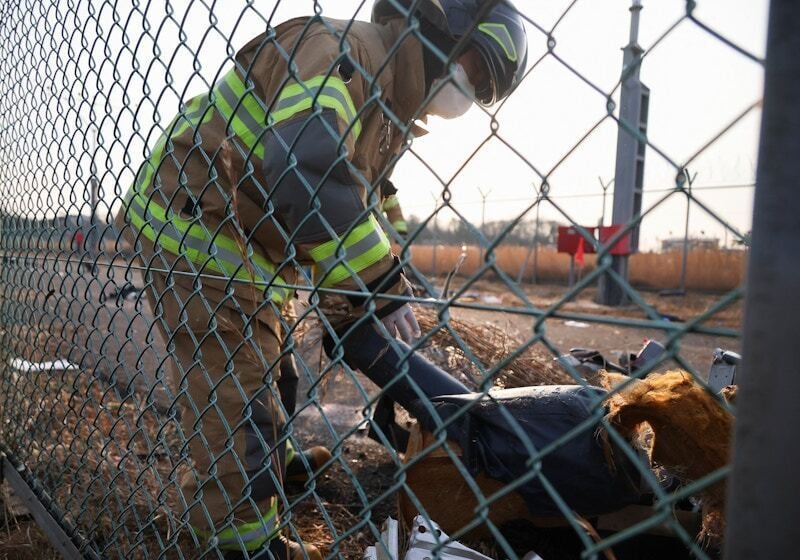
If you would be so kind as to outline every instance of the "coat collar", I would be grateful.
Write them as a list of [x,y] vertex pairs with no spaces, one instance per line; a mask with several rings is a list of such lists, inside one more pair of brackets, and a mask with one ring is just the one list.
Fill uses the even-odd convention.
[[[413,33],[407,33],[406,22],[401,18],[395,18],[380,26],[382,30],[381,35],[386,51],[391,58],[386,71],[391,80],[386,91],[392,104],[392,110],[400,120],[408,124],[416,114],[425,96],[425,87],[422,44]],[[416,117],[424,122],[426,117],[423,113]]]

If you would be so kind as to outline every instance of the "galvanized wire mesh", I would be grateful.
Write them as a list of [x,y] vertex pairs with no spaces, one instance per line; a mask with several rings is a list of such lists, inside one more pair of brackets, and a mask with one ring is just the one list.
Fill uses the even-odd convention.
[[[661,340],[667,351],[637,371],[634,378],[676,367],[684,371],[728,415],[732,406],[708,388],[705,358],[717,344],[737,347],[738,320],[726,316],[743,296],[742,285],[731,286],[671,319],[617,267],[610,251],[614,244],[680,198],[733,240],[747,241],[746,224],[727,219],[718,199],[690,184],[692,166],[739,125],[758,115],[758,97],[697,127],[690,150],[659,143],[657,122],[646,132],[620,118],[619,92],[630,74],[669,48],[674,35],[687,31],[704,36],[716,51],[701,65],[749,61],[760,73],[761,57],[699,15],[698,2],[678,3],[677,15],[643,47],[643,56],[609,83],[569,55],[594,48],[589,40],[559,43],[563,27],[589,7],[575,0],[547,16],[518,1],[531,49],[523,83],[506,101],[480,111],[486,125],[454,162],[429,159],[409,118],[386,100],[388,66],[395,81],[410,80],[411,70],[389,66],[411,40],[447,57],[424,37],[418,18],[410,15],[384,44],[387,58],[374,61],[359,43],[366,32],[352,21],[367,18],[369,6],[354,5],[342,21],[342,8],[319,2],[307,5],[308,19],[293,20],[303,41],[322,36],[338,48],[319,57],[331,61],[321,76],[335,76],[345,61],[365,89],[342,131],[322,118],[326,106],[306,75],[307,53],[280,43],[281,23],[298,8],[285,2],[220,5],[199,0],[180,3],[24,2],[3,4],[0,50],[2,197],[0,204],[2,266],[0,446],[87,557],[222,558],[221,544],[235,527],[267,518],[259,528],[316,544],[327,557],[357,557],[380,537],[383,519],[416,511],[449,528],[449,534],[494,557],[518,558],[535,549],[545,558],[596,557],[612,549],[636,558],[635,546],[671,547],[668,554],[715,557],[714,542],[698,541],[699,498],[718,488],[729,472],[727,463],[688,481],[685,472],[671,472],[685,483],[666,485],[663,467],[640,455],[629,434],[607,418],[609,399],[631,385],[630,381],[598,395],[584,419],[544,446],[535,446],[508,406],[498,408],[529,469],[513,481],[487,482],[447,430],[480,407],[475,399],[443,420],[426,397],[418,409],[437,419],[416,441],[415,453],[399,453],[373,414],[384,392],[348,362],[339,345],[326,357],[320,340],[350,337],[334,304],[362,294],[361,313],[344,319],[387,333],[376,313],[388,302],[411,302],[424,329],[413,349],[390,344],[402,357],[396,379],[410,378],[410,353],[421,352],[483,397],[502,387],[548,384],[595,386],[598,380],[572,364],[552,362],[577,343],[563,327],[565,321]],[[346,225],[327,223],[314,198],[335,170],[325,169],[303,185],[310,193],[306,216],[290,223],[264,179],[262,161],[284,97],[258,98],[264,83],[300,84],[297,94],[311,101],[297,114],[348,149],[335,161],[366,194],[367,205]],[[605,129],[631,134],[660,169],[661,188],[645,188],[645,205],[604,244],[588,233],[584,211],[570,203],[558,173]],[[647,495],[634,516],[605,526],[606,517],[581,515],[541,470],[548,457],[584,435],[602,433],[616,452],[635,467]],[[548,65],[559,70],[596,110],[553,161],[529,157],[531,138],[505,132],[522,107],[541,105],[528,84]],[[541,297],[527,272],[534,245],[517,247],[519,236],[539,244],[539,215],[575,227],[598,256],[582,278],[550,299]],[[485,153],[515,161],[518,182],[533,186],[495,231],[459,202],[459,176]],[[417,294],[391,293],[391,282],[362,277],[352,263],[351,236],[372,215],[387,230]],[[394,176],[402,200],[418,214],[407,236],[398,236],[381,210],[379,182],[410,159],[423,169],[437,196],[433,206]],[[397,142],[378,170],[358,166],[372,147],[347,140],[381,115]],[[421,261],[422,249],[437,237],[440,218],[457,225],[472,246],[453,250],[461,262]],[[531,482],[540,485],[556,510],[546,525],[515,509],[511,518],[497,515]],[[332,458],[314,466],[298,455],[307,482],[285,482],[286,443],[296,450],[324,443]],[[255,32],[274,58],[276,76],[261,76],[235,56]],[[321,216],[321,228],[333,241],[328,269],[315,262],[300,229]],[[622,311],[586,304],[585,296],[601,278],[618,286],[630,303]],[[288,406],[278,382],[291,355],[299,377],[296,410]],[[293,170],[303,156],[287,139],[283,164]],[[437,496],[428,478],[443,468],[438,484],[466,495]],[[233,69],[243,88],[228,99],[223,85]],[[352,283],[327,282],[338,266]],[[509,264],[498,257],[512,244],[516,249]],[[481,299],[487,282],[498,296]],[[447,543],[442,541],[430,553],[439,558]],[[370,429],[382,447],[363,437]]]

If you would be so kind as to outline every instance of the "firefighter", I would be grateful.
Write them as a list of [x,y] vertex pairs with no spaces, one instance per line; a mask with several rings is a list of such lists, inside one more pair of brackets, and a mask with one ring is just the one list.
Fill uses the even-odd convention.
[[181,421],[194,468],[180,482],[190,527],[212,547],[248,558],[320,558],[315,548],[282,537],[278,505],[286,469],[286,442],[290,433],[275,384],[280,375],[282,333],[290,329],[282,314],[297,283],[295,265],[313,264],[320,300],[314,307],[330,326],[344,325],[367,313],[393,336],[412,342],[420,330],[410,306],[397,297],[411,294],[389,242],[368,205],[404,147],[413,121],[431,114],[447,118],[461,116],[475,101],[488,106],[509,95],[524,73],[527,45],[521,18],[509,2],[499,2],[490,11],[478,0],[380,0],[374,5],[372,22],[330,20],[317,16],[292,19],[251,40],[236,54],[234,67],[220,75],[212,89],[188,101],[156,143],[128,193],[117,223],[145,262],[147,290],[158,323],[166,333],[183,412]]

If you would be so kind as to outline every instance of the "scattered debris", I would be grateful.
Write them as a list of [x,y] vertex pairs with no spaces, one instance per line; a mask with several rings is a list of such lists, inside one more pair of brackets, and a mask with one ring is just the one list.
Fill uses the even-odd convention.
[[569,327],[580,328],[587,328],[591,326],[587,323],[578,321],[570,320],[566,320],[568,321],[564,321],[564,325]]
[[436,551],[436,556],[444,560],[468,559],[473,560],[491,560],[490,558],[455,541],[451,541],[447,534],[442,531],[436,523],[421,516],[417,516],[413,521],[412,530],[409,540],[408,549],[404,560],[424,560],[434,557],[433,551]]
[[713,360],[708,379],[708,383],[713,391],[719,392],[728,386],[732,386],[735,382],[736,369],[741,362],[741,356],[737,353],[719,348],[715,348],[713,355]]
[[21,358],[10,359],[10,366],[18,371],[27,372],[32,372],[56,370],[59,371],[73,370],[80,369],[78,365],[72,363],[65,359],[60,359],[53,361],[35,362],[31,362]]
[[[414,518],[408,542],[404,556],[404,560],[430,560],[434,555],[443,560],[492,560],[491,558],[456,541],[451,540],[449,536],[443,532],[436,523],[420,515]],[[380,542],[373,546],[368,547],[364,555],[364,560],[397,560],[402,557],[399,545],[398,522],[392,518],[388,518],[384,524]],[[526,557],[530,560],[540,559],[537,555],[529,553]]]
[[619,357],[619,366],[623,368],[623,372],[635,372],[638,370],[651,365],[659,359],[666,351],[664,345],[652,339],[645,339],[643,346],[636,354],[621,354]]
[[380,541],[373,546],[368,546],[364,554],[364,560],[395,560],[399,559],[400,550],[399,549],[399,540],[398,521],[390,517],[383,523]]
[[133,301],[139,298],[142,290],[130,283],[126,283],[124,286],[119,287],[107,294],[105,292],[101,292],[100,299],[100,303],[104,304],[107,300],[112,299],[117,302],[126,301]]
[[[477,388],[488,370],[506,361],[507,357],[523,346],[523,341],[513,337],[505,330],[490,323],[479,324],[448,317],[448,327],[442,327],[436,309],[420,306],[414,310],[423,332],[434,331],[429,346],[423,349],[423,354],[434,363],[451,374],[472,389]],[[494,374],[493,385],[499,388],[508,388],[538,385],[575,384],[575,380],[552,360],[552,355],[547,353],[539,346],[529,346],[514,359]]]

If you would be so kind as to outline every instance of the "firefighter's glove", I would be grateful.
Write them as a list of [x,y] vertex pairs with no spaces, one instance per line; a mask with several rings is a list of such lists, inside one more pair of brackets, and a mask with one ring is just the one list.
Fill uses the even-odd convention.
[[392,337],[399,335],[404,342],[411,345],[421,336],[421,331],[418,322],[410,305],[406,303],[381,319],[386,329]]

